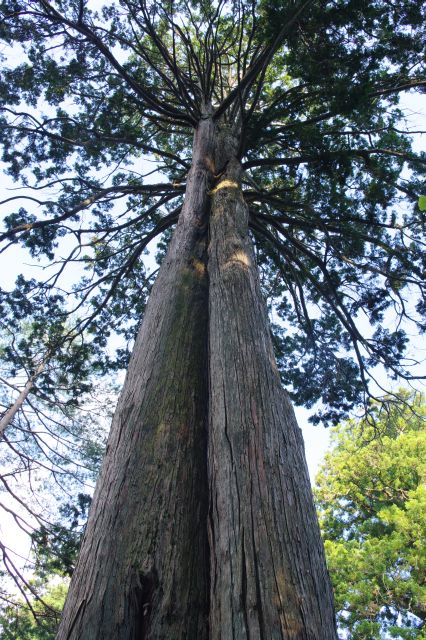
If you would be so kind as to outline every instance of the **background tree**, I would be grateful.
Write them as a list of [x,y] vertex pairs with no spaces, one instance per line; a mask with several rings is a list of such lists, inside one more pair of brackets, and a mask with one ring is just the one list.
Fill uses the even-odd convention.
[[7,580],[3,579],[0,591],[0,630],[4,638],[27,640],[53,640],[57,631],[61,613],[69,585],[69,579],[73,572],[83,531],[87,518],[87,512],[91,499],[90,495],[81,493],[76,496],[75,501],[62,504],[59,509],[59,519],[55,522],[49,522],[46,517],[41,527],[32,531],[33,547],[25,569],[30,569],[30,574],[26,573],[28,580],[20,585],[21,597],[16,590],[7,590]]
[[[333,422],[369,397],[371,369],[381,362],[392,375],[413,378],[405,328],[423,330],[424,293],[422,245],[423,219],[417,205],[425,156],[411,152],[411,132],[400,122],[399,93],[424,88],[423,3],[355,2],[153,2],[125,0],[91,12],[85,2],[3,0],[2,37],[23,56],[5,69],[2,83],[5,162],[23,190],[4,200],[4,206],[26,205],[5,216],[4,250],[19,242],[35,257],[53,263],[44,281],[20,279],[14,291],[1,294],[4,301],[26,294],[39,314],[48,314],[50,297],[69,295],[64,316],[71,318],[73,340],[90,335],[99,370],[115,369],[127,363],[129,346],[145,313],[115,419],[60,637],[113,633],[115,638],[143,637],[219,637],[231,628],[236,637],[305,633],[306,638],[334,638],[332,610],[298,428],[277,375],[258,278],[280,322],[275,323],[274,338],[282,379],[298,402],[310,406],[322,398],[327,408],[316,417]],[[146,247],[161,234],[166,243],[175,228],[146,310],[152,278],[141,261]],[[113,329],[126,341],[115,358],[105,348]],[[83,269],[81,280],[68,285],[67,274],[75,264]],[[141,166],[142,155],[155,162],[156,176]]]
[[[6,640],[46,640],[53,640],[68,587],[68,582],[58,582],[42,588],[43,600],[30,596],[31,610],[26,602],[16,598],[10,600],[8,604],[0,610],[0,628],[2,632],[2,637]],[[40,585],[35,585],[38,591],[40,591]]]
[[[0,600],[8,603],[16,591],[32,601],[40,589],[41,579],[55,567],[68,565],[67,576],[71,574],[80,535],[76,527],[81,523],[74,517],[70,523],[64,521],[65,516],[74,513],[84,512],[91,495],[103,452],[106,429],[111,413],[110,404],[116,398],[112,388],[97,386],[98,399],[90,391],[93,384],[93,371],[90,367],[90,350],[66,337],[67,329],[63,326],[53,326],[56,348],[46,335],[46,325],[40,322],[23,322],[22,315],[26,312],[22,308],[3,331],[0,353],[0,387],[5,420],[0,453],[0,508],[4,525],[0,537],[1,559],[3,579]],[[31,545],[31,558],[18,557]],[[21,549],[13,544],[16,536],[20,540]],[[34,583],[31,578],[35,570],[39,579]],[[69,506],[70,500],[75,500],[76,506]],[[35,607],[40,612],[44,602]]]
[[376,430],[363,421],[350,421],[334,428],[331,452],[327,454],[316,480],[315,492],[328,563],[334,588],[340,629],[350,632],[343,637],[373,640],[383,638],[386,633],[395,638],[424,638],[426,611],[426,586],[424,580],[426,565],[425,543],[426,531],[424,516],[426,505],[426,433],[424,400],[405,392],[401,394],[404,404],[394,406],[390,413],[382,413],[376,406],[377,417]]

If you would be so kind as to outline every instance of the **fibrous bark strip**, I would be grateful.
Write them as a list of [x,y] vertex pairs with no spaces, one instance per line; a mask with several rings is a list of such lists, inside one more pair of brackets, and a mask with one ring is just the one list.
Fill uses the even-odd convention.
[[210,640],[336,640],[332,595],[305,462],[303,440],[287,395],[282,388],[274,357],[267,316],[248,232],[248,210],[241,193],[239,161],[230,157],[219,183],[213,191],[209,233],[209,453],[211,584],[210,611]]

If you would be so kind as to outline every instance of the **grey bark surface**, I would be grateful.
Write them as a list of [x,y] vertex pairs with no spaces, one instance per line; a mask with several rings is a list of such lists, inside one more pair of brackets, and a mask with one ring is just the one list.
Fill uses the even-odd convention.
[[205,640],[208,636],[208,549],[206,524],[208,499],[206,459],[207,361],[207,329],[206,216],[211,165],[209,161],[213,132],[212,120],[203,120],[195,134],[192,169],[189,175],[184,206],[170,246],[153,289],[136,342],[123,390],[117,407],[78,562],[72,580],[57,640]]
[[210,489],[209,528],[211,565],[210,640],[336,640],[332,594],[305,461],[303,439],[286,392],[282,388],[274,358],[267,317],[248,233],[248,212],[241,193],[239,163],[231,159],[219,183],[213,191],[209,233],[208,271],[209,275],[209,479]]

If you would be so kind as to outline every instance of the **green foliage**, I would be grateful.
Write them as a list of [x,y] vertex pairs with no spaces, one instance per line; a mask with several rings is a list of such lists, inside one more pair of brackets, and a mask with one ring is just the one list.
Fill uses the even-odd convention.
[[401,392],[401,403],[393,405],[389,413],[380,412],[376,406],[376,424],[350,421],[335,428],[333,432],[333,449],[327,454],[316,480],[315,493],[329,568],[334,588],[340,628],[348,631],[353,640],[379,640],[386,631],[394,638],[424,638],[426,613],[426,586],[424,582],[426,563],[426,406],[423,400]]
[[87,518],[89,507],[91,503],[91,495],[78,493],[75,503],[64,503],[59,509],[61,520],[48,526],[43,525],[32,533],[32,539],[34,543],[34,551],[35,561],[34,570],[37,576],[43,579],[48,579],[52,574],[71,578],[74,569],[82,535]]
[[426,211],[426,196],[419,196],[418,202],[418,206],[420,210],[421,211]]
[[45,587],[42,597],[42,602],[29,595],[27,600],[17,600],[6,605],[0,611],[0,628],[2,640],[54,640],[60,616],[68,589],[68,580],[54,580]]

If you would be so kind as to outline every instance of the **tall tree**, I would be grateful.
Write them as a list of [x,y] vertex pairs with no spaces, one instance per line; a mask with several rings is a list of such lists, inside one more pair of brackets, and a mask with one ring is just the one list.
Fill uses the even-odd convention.
[[424,545],[426,530],[424,515],[426,503],[426,445],[425,404],[421,397],[415,398],[405,392],[400,396],[404,404],[394,406],[389,414],[379,412],[375,432],[369,424],[352,420],[336,428],[334,432],[334,448],[327,454],[316,480],[316,495],[328,561],[335,592],[339,624],[347,637],[359,640],[379,640],[385,636],[412,639],[424,637],[426,614],[426,587],[425,583],[426,557]]
[[[423,36],[424,6],[419,2],[272,2],[266,0],[190,1],[120,0],[94,12],[83,1],[3,0],[2,35],[25,59],[4,72],[2,83],[5,153],[10,175],[26,188],[4,202],[25,201],[42,206],[44,215],[22,208],[5,216],[4,247],[20,242],[36,257],[44,255],[55,264],[46,281],[20,279],[16,290],[3,299],[25,297],[49,319],[49,298],[70,289],[65,276],[73,264],[87,270],[69,292],[76,301],[65,311],[74,322],[72,335],[91,341],[103,371],[126,363],[127,346],[114,357],[102,350],[112,329],[131,341],[144,313],[113,424],[79,560],[71,586],[58,638],[335,638],[332,599],[304,461],[303,443],[279,375],[297,401],[311,406],[320,398],[327,407],[318,417],[333,422],[369,396],[371,369],[380,362],[395,376],[415,377],[404,354],[407,340],[404,326],[423,328],[422,216],[417,206],[425,155],[413,153],[397,100],[401,92],[424,88]],[[173,234],[145,310],[151,279],[141,263],[145,248],[162,233],[165,245]],[[271,338],[262,297],[262,288],[279,319]],[[142,155],[155,162],[156,178],[140,163]],[[396,325],[381,326],[387,309],[396,315]],[[407,304],[404,287],[418,300]],[[403,215],[398,208],[403,199],[410,204]],[[373,329],[361,331],[363,316]]]

